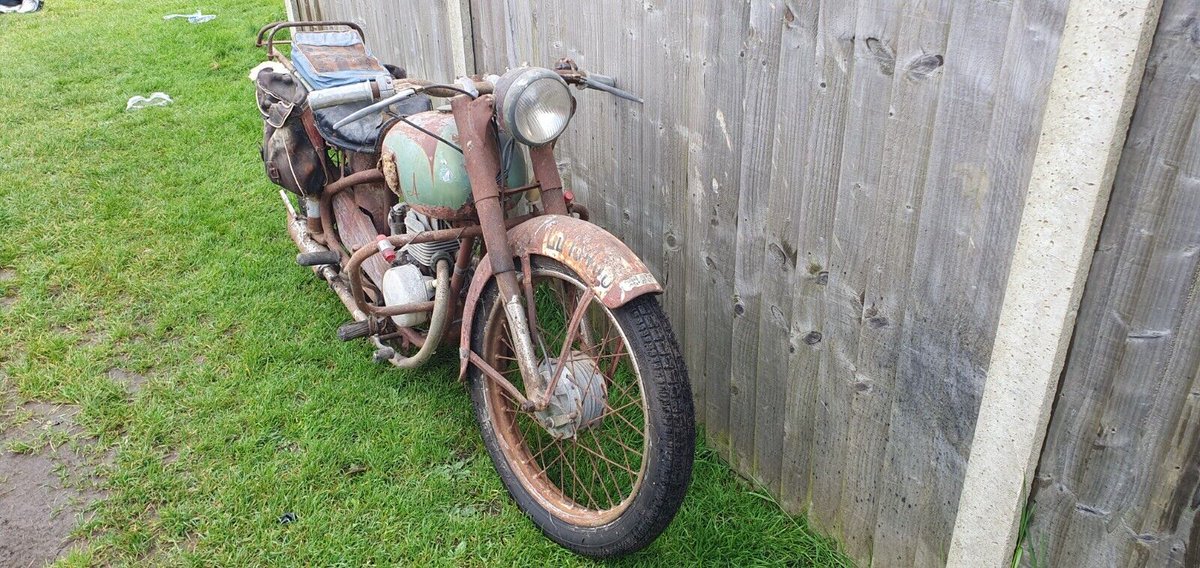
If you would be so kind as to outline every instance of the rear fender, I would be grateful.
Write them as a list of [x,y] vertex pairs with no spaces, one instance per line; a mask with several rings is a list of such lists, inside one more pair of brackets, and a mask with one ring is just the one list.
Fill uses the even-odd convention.
[[[615,309],[639,296],[649,293],[661,293],[663,289],[643,262],[619,239],[598,226],[569,216],[553,215],[541,215],[508,230],[508,239],[513,256],[544,256],[560,262],[575,272],[607,308]],[[465,299],[460,336],[460,379],[465,377],[469,353],[474,310],[485,286],[494,276],[490,259],[485,256],[478,266]]]

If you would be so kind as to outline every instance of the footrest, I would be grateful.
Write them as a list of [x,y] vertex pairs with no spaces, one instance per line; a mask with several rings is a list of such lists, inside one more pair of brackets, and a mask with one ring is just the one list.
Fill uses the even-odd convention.
[[338,328],[337,333],[338,339],[342,341],[349,341],[355,339],[367,337],[371,335],[372,329],[369,320],[351,322],[343,325]]
[[324,251],[301,253],[296,256],[296,263],[302,266],[336,265],[340,263],[341,257],[337,251],[328,250]]

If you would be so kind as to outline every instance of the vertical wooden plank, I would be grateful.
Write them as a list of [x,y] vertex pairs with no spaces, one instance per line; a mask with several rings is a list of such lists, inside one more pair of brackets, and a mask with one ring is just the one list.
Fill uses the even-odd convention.
[[828,213],[818,222],[807,222],[821,230],[808,239],[807,271],[815,281],[803,282],[805,293],[797,293],[798,329],[814,330],[821,336],[810,336],[802,352],[812,354],[805,367],[815,369],[819,382],[814,390],[822,404],[813,410],[818,427],[813,433],[814,470],[812,474],[812,513],[816,524],[836,533],[853,557],[869,557],[875,523],[874,481],[879,465],[874,462],[882,452],[884,439],[870,413],[883,396],[868,365],[859,368],[859,336],[863,329],[878,329],[892,324],[885,317],[871,312],[865,295],[867,280],[878,273],[881,252],[890,234],[903,228],[884,221],[894,198],[881,188],[884,152],[893,149],[881,144],[890,118],[892,82],[898,68],[896,53],[900,2],[871,2],[859,2],[856,23],[843,33],[856,39],[842,56],[849,61],[836,68],[847,69],[845,77],[829,70],[830,86],[839,82],[844,106],[838,109],[846,124],[835,127],[840,136],[825,143],[822,160],[837,168],[836,177],[817,181],[814,185],[837,188],[823,208]]
[[759,272],[761,313],[757,333],[759,343],[756,356],[755,407],[753,442],[755,472],[759,480],[773,492],[780,494],[784,460],[806,462],[808,451],[784,456],[784,428],[787,406],[793,402],[787,396],[790,366],[797,363],[795,334],[791,333],[793,293],[804,291],[797,287],[797,275],[808,265],[803,257],[811,241],[804,236],[821,230],[813,215],[814,204],[835,193],[812,186],[810,171],[828,172],[828,164],[816,165],[809,150],[811,137],[837,97],[827,89],[824,73],[841,50],[838,43],[851,44],[850,34],[844,29],[831,31],[827,25],[828,13],[823,3],[785,2],[783,7],[778,71],[773,87],[778,93],[774,115],[775,124],[770,134],[772,138],[771,175],[766,204],[755,223],[763,225],[763,264]]
[[728,447],[729,411],[729,375],[732,339],[734,263],[738,216],[738,173],[741,159],[743,102],[742,89],[747,68],[744,40],[748,32],[749,2],[698,2],[692,17],[693,49],[687,92],[690,106],[688,129],[690,134],[688,184],[691,221],[685,243],[690,259],[686,292],[688,305],[700,308],[688,311],[684,324],[685,333],[691,340],[683,345],[694,388],[705,403],[697,409],[704,419],[709,443],[718,448]]
[[1200,383],[1200,309],[1197,299],[1200,288],[1200,63],[1200,7],[1193,1],[1165,0],[1157,29],[1080,309],[1075,335],[1038,467],[1031,501],[1035,514],[1027,546],[1058,565],[1200,566],[1200,524],[1196,523],[1196,496],[1200,491]]
[[1003,280],[985,279],[984,257],[1006,269],[1004,250],[1012,246],[1018,218],[1007,218],[1007,230],[989,233],[983,231],[988,215],[1001,213],[986,206],[997,194],[1017,202],[1024,187],[995,187],[990,184],[988,153],[993,105],[1010,94],[1001,90],[1003,64],[1013,4],[976,0],[953,3],[928,175],[920,210],[911,281],[907,291],[901,346],[887,436],[886,465],[877,489],[881,492],[873,558],[886,565],[939,565],[945,560],[990,348],[990,339],[1000,305],[995,295],[1003,288]]
[[[654,170],[661,170],[666,165],[656,160],[649,160],[647,154],[654,150],[651,130],[657,127],[650,123],[655,108],[660,109],[664,101],[660,98],[650,108],[635,104],[618,104],[619,115],[625,120],[622,125],[614,125],[620,141],[616,157],[620,160],[618,181],[625,198],[618,235],[636,253],[643,258],[654,273],[660,274],[662,261],[662,210],[650,211],[655,201],[654,189],[646,185],[653,173],[642,165],[654,163]],[[620,67],[630,79],[625,83],[637,92],[646,93],[653,81],[647,81],[651,60],[661,56],[646,56],[657,37],[653,37],[645,21],[649,10],[655,9],[652,1],[640,2],[620,2],[619,19],[609,21],[614,26],[609,30],[619,33],[624,41],[620,48]]]
[[640,167],[642,178],[640,186],[631,189],[642,193],[648,198],[640,217],[658,221],[642,224],[647,249],[640,252],[665,287],[665,293],[660,299],[669,317],[677,339],[683,344],[687,343],[686,311],[687,257],[683,252],[686,233],[688,208],[677,202],[687,189],[689,104],[688,93],[679,88],[689,83],[690,39],[688,34],[691,12],[685,2],[643,2],[643,46],[644,60],[640,93],[645,100],[641,130],[643,150]]
[[[615,117],[620,121],[610,126],[614,134],[616,146],[613,156],[617,161],[616,177],[613,181],[620,190],[622,200],[619,218],[612,219],[610,229],[637,253],[641,254],[647,247],[644,234],[641,230],[646,199],[643,193],[637,190],[641,182],[641,170],[642,140],[640,128],[632,127],[640,124],[643,117],[641,105],[630,105],[617,103]],[[642,11],[640,2],[619,2],[616,8],[608,6],[602,28],[607,35],[619,39],[612,45],[606,47],[616,54],[615,65],[628,80],[628,84],[640,90],[645,84],[642,51],[638,48],[642,45],[644,30],[640,29]]]
[[498,22],[498,11],[495,3],[484,0],[470,0],[471,27],[475,52],[477,71],[483,73],[497,73],[501,71],[499,63],[502,43],[498,41],[500,26]]
[[[786,126],[776,144],[774,189],[781,192],[779,201],[769,207],[772,217],[777,209],[783,212],[782,223],[768,216],[766,266],[786,269],[781,273],[767,272],[763,278],[763,315],[760,336],[756,453],[762,458],[772,452],[782,456],[785,436],[778,436],[786,421],[784,402],[795,405],[796,416],[810,416],[819,421],[812,395],[828,384],[820,375],[822,361],[827,355],[821,322],[828,279],[829,233],[833,224],[851,73],[855,70],[855,23],[858,7],[855,3],[825,2],[813,6],[789,5],[785,20],[790,20],[781,63],[780,91],[792,92],[778,104]],[[812,514],[829,528],[837,516],[836,505],[840,480],[831,492],[812,495]],[[782,458],[761,470],[765,482],[778,484],[783,472]],[[789,467],[811,468],[811,448],[797,450]],[[813,430],[810,419],[802,430],[811,444],[820,442],[830,430],[824,427]],[[789,380],[800,381],[790,389],[807,391],[811,396],[788,398]],[[840,443],[824,444],[818,451],[824,461]],[[789,133],[794,122],[805,126],[798,136]],[[807,491],[807,480],[793,492]],[[762,436],[773,429],[774,437]]]
[[731,446],[730,459],[743,474],[754,475],[753,457],[756,371],[759,336],[761,266],[765,246],[762,219],[769,194],[776,90],[760,88],[764,84],[770,84],[777,74],[783,23],[783,6],[764,0],[753,0],[750,5],[750,21],[745,48],[747,69],[744,81],[743,145],[740,159],[737,243],[735,253],[734,295],[730,385],[729,429]]
[[[579,110],[563,141],[560,157],[570,160],[573,171],[572,179],[578,195],[582,195],[593,216],[593,221],[620,237],[626,192],[632,188],[623,182],[622,173],[626,169],[627,149],[621,141],[622,133],[629,131],[625,107],[632,104],[593,92],[579,93]],[[625,40],[618,15],[599,4],[589,3],[571,7],[580,11],[564,16],[568,21],[575,17],[599,23],[592,26],[563,26],[564,49],[583,69],[613,76],[624,88],[641,82],[638,69],[623,66],[620,46]]]
[[469,0],[445,0],[446,16],[446,35],[451,47],[451,60],[454,70],[454,76],[457,77],[475,73],[474,51],[473,42],[471,35],[470,4]]

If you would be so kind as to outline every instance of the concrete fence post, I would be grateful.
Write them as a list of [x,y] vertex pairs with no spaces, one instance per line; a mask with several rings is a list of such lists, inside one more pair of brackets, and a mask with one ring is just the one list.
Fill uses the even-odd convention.
[[1084,285],[1161,6],[1161,0],[1074,0],[1070,3],[1009,275],[947,561],[951,567],[996,567],[1009,565],[1015,547],[1019,522],[1045,436],[1058,378],[1062,370]]

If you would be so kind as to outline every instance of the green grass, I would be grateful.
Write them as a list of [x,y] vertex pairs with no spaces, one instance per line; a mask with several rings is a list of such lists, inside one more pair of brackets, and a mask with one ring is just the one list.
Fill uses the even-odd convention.
[[[366,344],[335,342],[334,329],[347,318],[334,296],[306,270],[295,266],[275,188],[266,183],[258,157],[260,126],[246,72],[261,59],[250,43],[260,25],[283,16],[278,2],[219,0],[198,6],[219,17],[203,26],[161,19],[162,14],[192,11],[197,5],[159,0],[113,2],[54,0],[38,15],[0,16],[0,290],[0,389],[22,398],[80,405],[76,421],[115,458],[99,474],[108,494],[77,534],[88,544],[64,560],[66,565],[387,565],[587,565],[542,537],[510,502],[481,447],[466,392],[454,379],[457,362],[444,352],[427,368],[407,373],[373,365]],[[674,524],[653,546],[625,561],[632,564],[848,565],[831,544],[756,495],[701,445],[691,492]],[[164,90],[176,100],[170,107],[124,112],[127,97]],[[146,377],[132,395],[117,379],[124,374]],[[290,511],[297,520],[283,525],[277,519]]]

